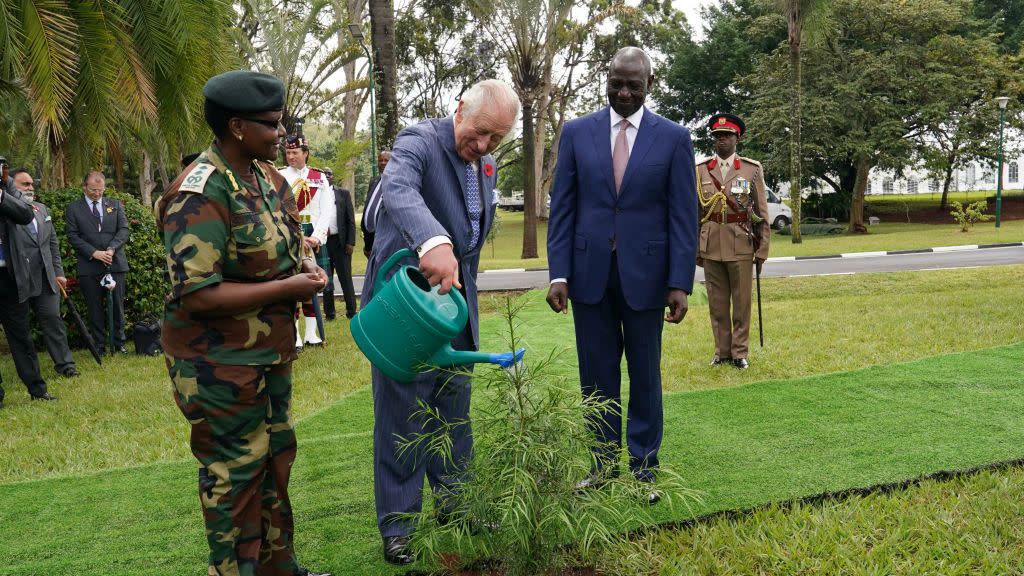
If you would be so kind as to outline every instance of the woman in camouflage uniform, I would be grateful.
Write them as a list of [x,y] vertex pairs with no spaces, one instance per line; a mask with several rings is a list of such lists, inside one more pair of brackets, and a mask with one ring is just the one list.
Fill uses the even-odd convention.
[[288,494],[290,469],[295,457],[296,441],[289,414],[296,304],[322,289],[327,279],[322,269],[301,257],[301,235],[295,202],[287,182],[272,168],[284,130],[280,122],[284,105],[284,84],[275,77],[247,71],[233,71],[211,78],[204,87],[206,119],[217,139],[182,172],[156,205],[166,251],[172,291],[165,310],[162,341],[178,407],[191,424],[191,450],[200,463],[199,490],[210,551],[209,574],[213,576],[304,576],[314,574],[298,565],[294,553],[292,512]]

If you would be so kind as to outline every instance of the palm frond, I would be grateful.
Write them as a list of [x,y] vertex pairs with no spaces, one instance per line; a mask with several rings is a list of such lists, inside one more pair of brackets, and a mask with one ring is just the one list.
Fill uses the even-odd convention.
[[79,37],[78,27],[63,3],[56,0],[38,0],[23,3],[22,24],[25,82],[32,105],[33,122],[38,138],[49,137],[58,142],[63,139],[64,122],[68,117],[75,90],[78,59],[76,48]]

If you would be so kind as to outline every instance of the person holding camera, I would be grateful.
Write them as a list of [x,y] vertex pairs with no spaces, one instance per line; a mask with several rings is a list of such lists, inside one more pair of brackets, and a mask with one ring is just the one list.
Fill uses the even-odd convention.
[[100,172],[94,171],[87,174],[83,181],[84,196],[68,205],[65,213],[67,237],[76,254],[78,278],[87,306],[90,332],[101,353],[105,353],[107,338],[105,315],[106,290],[112,291],[113,332],[111,336],[113,350],[126,354],[123,303],[125,292],[125,277],[129,268],[123,248],[129,238],[129,228],[124,208],[120,202],[104,197],[105,187],[105,176]]

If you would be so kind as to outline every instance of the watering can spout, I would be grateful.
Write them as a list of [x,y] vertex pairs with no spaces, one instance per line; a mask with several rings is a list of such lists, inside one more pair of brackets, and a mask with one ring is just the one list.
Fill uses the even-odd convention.
[[439,350],[431,357],[430,364],[437,366],[444,367],[482,363],[496,364],[503,368],[510,368],[514,365],[521,362],[525,353],[525,349],[521,348],[514,352],[495,353],[454,350],[449,344]]

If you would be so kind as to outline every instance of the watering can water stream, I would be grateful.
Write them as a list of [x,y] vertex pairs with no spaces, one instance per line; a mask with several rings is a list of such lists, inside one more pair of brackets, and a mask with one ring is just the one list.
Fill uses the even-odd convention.
[[402,249],[387,259],[377,273],[373,293],[369,301],[352,319],[350,325],[351,333],[358,347],[374,366],[396,381],[411,382],[417,374],[438,367],[444,368],[479,363],[493,363],[507,369],[521,360],[526,350],[520,349],[515,352],[495,353],[453,350],[450,341],[463,330],[468,320],[468,309],[465,299],[456,288],[443,295],[438,293],[438,286],[432,287],[416,267],[404,265],[386,282],[385,275],[403,258],[416,256],[410,249]]

